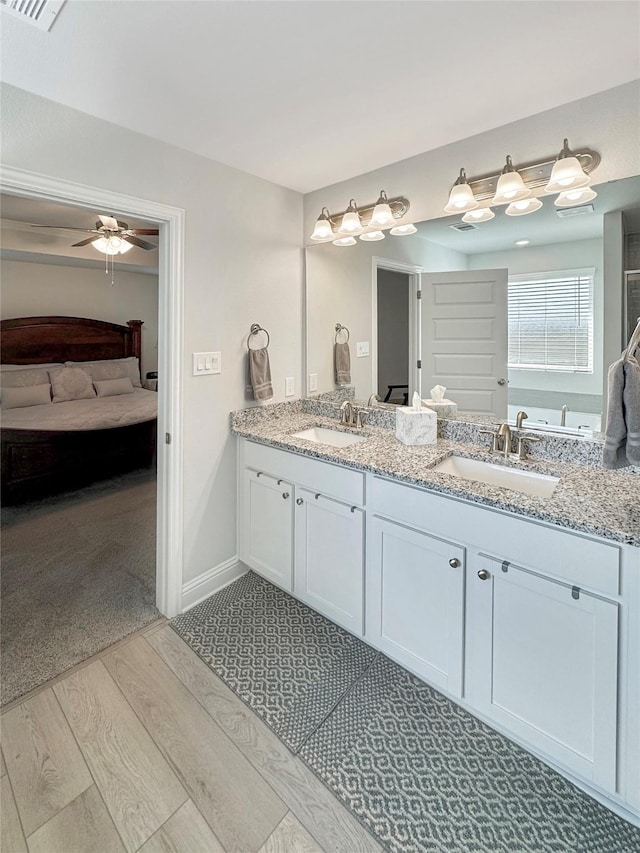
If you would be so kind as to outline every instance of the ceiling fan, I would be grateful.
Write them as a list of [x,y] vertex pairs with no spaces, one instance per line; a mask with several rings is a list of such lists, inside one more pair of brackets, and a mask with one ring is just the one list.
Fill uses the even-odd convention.
[[45,228],[56,228],[60,230],[74,230],[92,234],[92,236],[73,244],[72,247],[82,247],[92,243],[96,249],[108,255],[123,254],[135,246],[145,250],[157,249],[156,245],[148,241],[142,240],[139,235],[159,235],[158,229],[130,229],[127,223],[105,215],[98,215],[98,220],[94,229],[88,229],[69,226],[35,225],[32,227]]

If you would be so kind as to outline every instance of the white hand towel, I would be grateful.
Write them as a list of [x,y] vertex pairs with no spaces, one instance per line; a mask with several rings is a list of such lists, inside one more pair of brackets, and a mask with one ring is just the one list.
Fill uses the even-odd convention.
[[615,469],[632,465],[640,465],[640,364],[633,356],[623,357],[609,367],[608,380],[608,400],[604,447],[603,452],[603,468]]

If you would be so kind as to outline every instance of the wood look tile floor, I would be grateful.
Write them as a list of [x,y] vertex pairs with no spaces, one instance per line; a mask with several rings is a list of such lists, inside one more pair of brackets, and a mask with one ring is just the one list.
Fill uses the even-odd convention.
[[292,755],[264,723],[186,646],[165,621],[128,638],[13,704],[1,716],[1,852],[14,853],[226,853],[378,853],[380,846],[299,759]]

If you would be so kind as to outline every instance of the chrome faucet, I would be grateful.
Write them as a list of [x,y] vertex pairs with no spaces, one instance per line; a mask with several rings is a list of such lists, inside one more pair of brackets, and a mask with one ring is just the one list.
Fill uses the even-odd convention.
[[511,452],[511,430],[508,424],[505,422],[500,425],[497,433],[498,441],[502,438],[502,443],[498,445],[498,449],[503,451],[505,457],[509,456]]

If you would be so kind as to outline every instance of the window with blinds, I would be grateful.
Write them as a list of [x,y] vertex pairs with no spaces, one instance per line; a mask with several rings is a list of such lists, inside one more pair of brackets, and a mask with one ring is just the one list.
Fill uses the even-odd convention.
[[566,270],[523,275],[510,276],[508,286],[508,366],[514,368],[549,371],[593,373],[593,290],[594,268],[588,269]]

